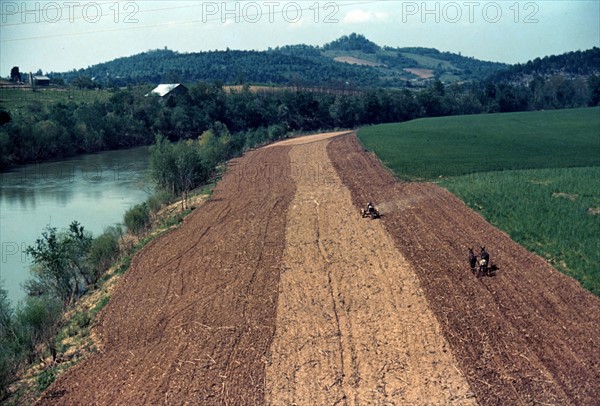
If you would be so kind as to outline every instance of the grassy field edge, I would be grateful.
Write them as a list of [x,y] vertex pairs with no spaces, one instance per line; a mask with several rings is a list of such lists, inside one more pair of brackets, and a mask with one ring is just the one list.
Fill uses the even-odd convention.
[[481,214],[490,223],[508,234],[512,239],[531,251],[546,259],[554,268],[578,280],[583,287],[600,296],[600,251],[598,247],[598,237],[600,233],[600,167],[582,167],[521,170],[482,173],[445,179],[439,184],[461,199],[470,207]]

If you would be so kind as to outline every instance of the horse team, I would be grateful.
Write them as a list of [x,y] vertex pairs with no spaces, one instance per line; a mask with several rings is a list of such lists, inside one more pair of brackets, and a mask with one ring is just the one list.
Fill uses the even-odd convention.
[[476,274],[478,278],[481,276],[492,276],[492,270],[489,253],[487,252],[485,247],[481,246],[479,257],[473,253],[473,247],[468,248],[468,252],[470,268],[472,273]]

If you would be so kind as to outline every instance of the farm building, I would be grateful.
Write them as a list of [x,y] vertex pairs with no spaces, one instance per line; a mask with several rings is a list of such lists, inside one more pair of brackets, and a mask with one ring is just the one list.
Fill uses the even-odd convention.
[[166,98],[170,96],[176,97],[184,94],[188,92],[188,89],[184,85],[180,84],[160,84],[154,89],[149,93],[145,96],[156,95],[162,98]]
[[30,80],[31,84],[36,86],[37,87],[42,87],[49,86],[50,84],[50,78],[46,76],[40,75],[32,75],[31,77],[30,75]]

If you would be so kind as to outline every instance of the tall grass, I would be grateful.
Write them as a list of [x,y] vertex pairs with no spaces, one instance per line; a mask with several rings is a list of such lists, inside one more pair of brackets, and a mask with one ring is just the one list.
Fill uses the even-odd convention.
[[600,165],[600,107],[592,108],[516,113],[473,115],[422,119],[401,123],[374,126],[361,130],[358,135],[365,147],[375,152],[385,164],[403,179],[433,179],[442,176],[457,176],[476,172],[561,167],[579,167]]
[[600,248],[599,244],[600,226],[600,166],[586,168],[569,168],[526,170],[481,173],[446,179],[441,184],[483,215],[492,224],[503,230],[526,248],[546,258],[554,267],[578,280],[585,288],[600,296]]

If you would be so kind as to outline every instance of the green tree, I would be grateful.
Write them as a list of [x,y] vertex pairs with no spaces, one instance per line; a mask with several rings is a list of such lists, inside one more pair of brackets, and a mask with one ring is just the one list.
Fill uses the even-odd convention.
[[95,85],[91,77],[83,75],[81,75],[74,79],[72,83],[75,86],[81,89],[92,89],[96,86]]
[[69,145],[69,139],[68,134],[63,126],[59,125],[55,120],[44,120],[35,124],[33,128],[33,132],[36,138],[39,148],[37,155],[38,155],[40,159],[46,159],[59,156],[65,147]]
[[160,134],[156,136],[155,142],[150,148],[150,174],[159,189],[165,190],[174,196],[178,193],[176,189],[176,158],[173,146],[165,137]]
[[134,234],[139,235],[146,231],[150,223],[150,216],[148,208],[146,203],[142,203],[134,206],[127,211],[124,216],[124,223],[128,230]]
[[27,252],[33,259],[34,266],[32,268],[34,279],[26,283],[26,288],[31,296],[43,294],[56,296],[66,305],[71,304],[94,279],[86,263],[87,254],[92,242],[92,237],[78,222],[74,221],[70,225],[68,230],[64,233],[58,233],[56,228],[48,226],[42,233],[42,237],[37,239],[34,245],[27,248]]
[[600,76],[595,75],[588,78],[589,93],[590,93],[588,106],[592,107],[600,104]]
[[92,235],[84,229],[85,228],[76,221],[73,221],[69,226],[67,234],[64,236],[63,243],[66,247],[67,258],[68,266],[73,269],[79,278],[83,280],[86,286],[88,286],[95,282],[94,272],[90,268],[87,263],[88,255],[93,242]]
[[189,191],[194,187],[207,179],[209,168],[204,166],[198,150],[193,140],[177,142],[174,149],[175,155],[175,160],[177,187],[182,196],[182,209],[185,209],[187,204]]
[[[50,295],[43,295],[36,297],[28,297],[23,305],[18,308],[16,314],[16,319],[20,330],[18,334],[20,335],[19,339],[30,357],[37,355],[43,356],[43,349],[48,350],[54,362],[57,354],[55,337],[59,329],[62,316],[63,305],[59,299]],[[37,346],[43,345],[42,350]]]
[[10,75],[10,80],[16,82],[20,82],[22,81],[22,77],[18,66],[13,66],[15,67],[11,68]]
[[228,158],[228,151],[230,136],[229,132],[219,123],[203,133],[199,138],[199,143],[198,143],[201,159],[205,162],[208,167],[214,168],[221,162]]
[[16,374],[19,366],[20,360],[19,354],[15,351],[18,344],[18,337],[15,332],[14,313],[9,301],[7,292],[2,286],[2,282],[0,279],[0,402],[8,396],[8,387],[16,378]]
[[417,101],[420,106],[422,110],[422,115],[429,117],[434,117],[446,115],[447,112],[444,105],[444,99],[440,92],[434,88],[431,88],[420,92],[417,96]]
[[112,227],[107,229],[106,229],[104,233],[93,239],[87,256],[88,268],[92,277],[93,284],[97,282],[100,276],[104,272],[114,263],[119,254],[119,239],[121,235],[121,232],[119,228]]

